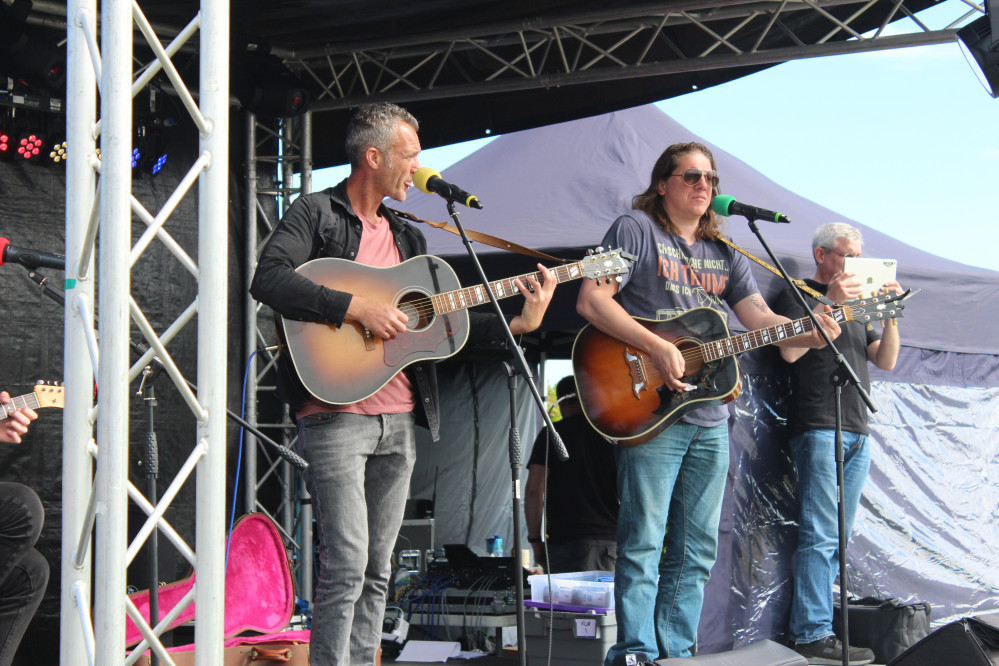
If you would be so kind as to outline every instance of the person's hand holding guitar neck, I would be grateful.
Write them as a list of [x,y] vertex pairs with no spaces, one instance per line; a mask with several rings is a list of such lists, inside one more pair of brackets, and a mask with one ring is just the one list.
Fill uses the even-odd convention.
[[7,392],[3,390],[0,394],[0,402],[6,406],[4,413],[10,413],[7,417],[0,420],[0,442],[15,444],[21,443],[21,436],[27,433],[30,423],[37,418],[37,414],[29,407],[22,407],[11,412],[11,398]]

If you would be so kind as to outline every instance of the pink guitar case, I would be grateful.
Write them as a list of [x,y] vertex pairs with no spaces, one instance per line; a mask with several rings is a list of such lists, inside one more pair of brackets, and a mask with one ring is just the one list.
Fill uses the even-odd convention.
[[[282,539],[275,525],[266,515],[252,512],[240,518],[235,525],[230,536],[228,564],[225,576],[225,603],[224,636],[228,638],[247,630],[265,633],[278,632],[288,625],[293,612],[295,597],[290,568]],[[165,617],[191,589],[195,581],[194,572],[188,578],[159,588],[159,618]],[[149,590],[129,595],[133,602],[147,622],[149,617]],[[142,641],[142,635],[130,618],[126,618],[126,646],[134,645]],[[172,624],[172,628],[196,618],[194,602],[183,610]]]

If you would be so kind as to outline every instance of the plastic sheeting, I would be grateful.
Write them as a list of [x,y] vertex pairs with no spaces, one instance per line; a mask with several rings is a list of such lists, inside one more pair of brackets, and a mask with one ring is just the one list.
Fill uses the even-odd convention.
[[[874,381],[871,393],[880,410],[871,417],[872,465],[848,550],[849,591],[853,595],[930,602],[935,626],[976,612],[999,610],[999,388],[939,385],[947,377],[927,370],[947,364],[933,358],[918,362],[926,350],[903,350],[907,365],[922,368],[930,383]],[[740,359],[744,390],[732,406],[730,471],[722,517],[718,558],[708,584],[698,640],[703,653],[724,651],[766,638],[785,640],[792,593],[792,565],[797,539],[797,502],[793,464],[787,450],[785,427],[790,382],[781,372],[775,349],[758,350]],[[436,489],[435,545],[464,542],[484,555],[486,538],[498,533],[512,545],[511,484],[509,461],[509,397],[502,365],[496,361],[465,362],[459,357],[439,366],[444,418],[441,441],[433,443],[418,430],[418,457],[411,487],[412,498],[430,498]],[[517,398],[521,441],[528,450],[535,432],[536,411],[523,384]],[[992,374],[999,358],[983,355],[976,365]],[[908,376],[901,362],[895,374]]]
[[[974,613],[999,609],[999,388],[978,388],[874,381],[871,394],[880,410],[871,417],[872,465],[848,550],[849,591],[853,595],[930,602],[935,626]],[[744,392],[734,404],[732,424],[732,465],[723,516],[720,551],[708,588],[700,630],[700,646],[705,653],[732,649],[764,638],[785,639],[792,592],[792,562],[797,540],[797,509],[793,465],[786,446],[785,420],[789,382],[782,374],[743,374]]]
[[[417,428],[417,457],[410,488],[411,499],[435,499],[434,548],[453,543],[466,544],[480,555],[486,555],[486,539],[499,534],[503,539],[507,556],[513,547],[512,478],[510,459],[510,397],[507,374],[500,359],[469,361],[467,351],[437,366],[441,401],[441,439],[434,443],[425,429]],[[526,477],[526,463],[537,431],[538,409],[523,379],[518,375],[515,404],[521,463],[519,474],[522,485]],[[523,547],[527,548],[526,531],[522,531]]]

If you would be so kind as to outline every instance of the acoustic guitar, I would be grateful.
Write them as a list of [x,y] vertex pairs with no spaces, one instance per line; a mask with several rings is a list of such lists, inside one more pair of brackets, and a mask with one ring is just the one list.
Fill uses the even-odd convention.
[[[725,404],[737,398],[741,387],[736,354],[809,333],[814,328],[808,316],[779,325],[731,336],[721,315],[711,308],[698,308],[687,311],[672,319],[657,321],[634,317],[637,322],[660,337],[676,345],[684,357],[686,374],[682,378],[689,390],[675,391],[668,388],[659,370],[646,353],[588,325],[579,332],[573,346],[572,361],[579,398],[585,416],[597,431],[615,444],[629,446],[645,443],[656,437],[688,412],[699,407]],[[828,313],[839,323],[850,321],[868,322],[902,317],[906,294],[882,296],[852,302]]]
[[27,408],[34,410],[42,408],[64,408],[64,386],[39,382],[33,389],[31,393],[13,397],[9,403],[0,403],[0,419],[5,419],[20,409]]
[[[409,316],[405,331],[388,340],[376,336],[356,322],[349,321],[339,328],[331,324],[280,318],[281,332],[293,366],[304,387],[319,401],[334,404],[349,404],[371,396],[408,365],[421,361],[447,358],[460,350],[467,340],[469,324],[467,308],[485,303],[492,297],[500,299],[519,294],[512,278],[489,282],[487,291],[483,285],[461,288],[455,273],[442,259],[423,254],[386,269],[337,258],[321,258],[304,263],[296,271],[318,284],[391,304]],[[627,272],[635,258],[619,250],[597,249],[581,260],[550,269],[558,283],[584,278],[609,279]],[[519,276],[525,286],[530,275],[542,282],[542,273],[536,272]]]

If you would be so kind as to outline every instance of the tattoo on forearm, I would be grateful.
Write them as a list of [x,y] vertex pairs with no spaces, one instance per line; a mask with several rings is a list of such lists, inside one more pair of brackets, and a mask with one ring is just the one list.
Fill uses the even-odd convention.
[[764,313],[769,312],[769,308],[765,302],[759,294],[752,295],[751,303],[759,310]]

